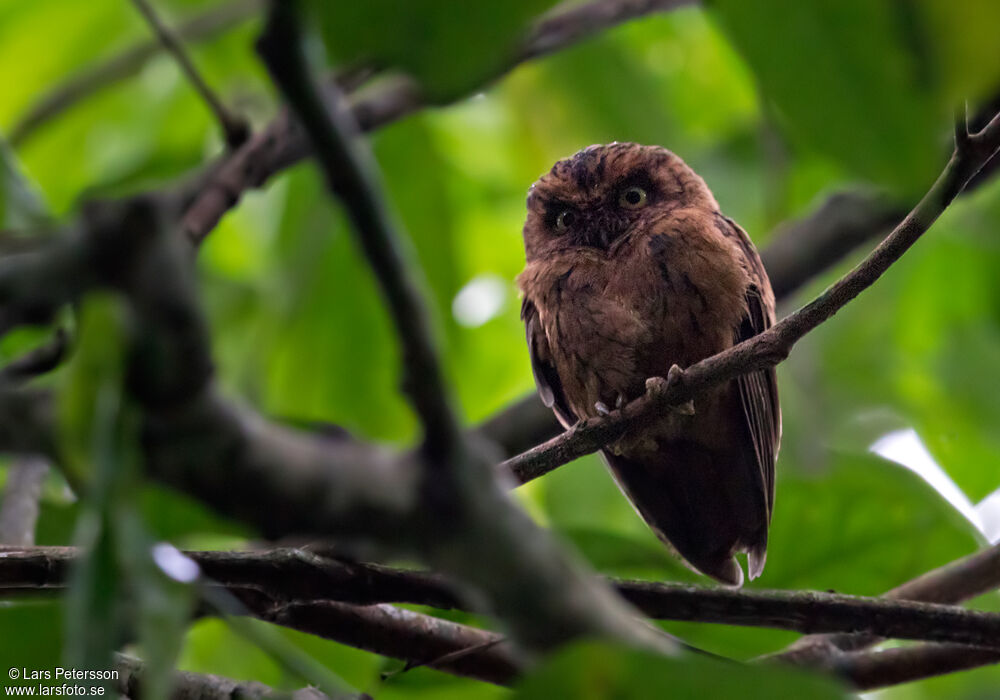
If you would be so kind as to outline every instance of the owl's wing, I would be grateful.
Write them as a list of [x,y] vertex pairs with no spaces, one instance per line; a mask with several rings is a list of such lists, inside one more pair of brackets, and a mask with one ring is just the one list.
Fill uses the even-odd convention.
[[521,318],[525,324],[527,341],[533,374],[538,391],[544,405],[552,409],[562,425],[567,428],[577,421],[570,409],[565,397],[562,385],[552,360],[548,340],[542,327],[537,309],[530,299],[526,298],[522,301]]
[[[743,374],[737,379],[743,410],[759,468],[766,500],[768,521],[773,510],[774,498],[774,473],[781,428],[775,368]],[[734,340],[738,343],[759,334],[771,326],[771,319],[766,310],[760,290],[752,284],[746,292],[747,314],[736,331]]]

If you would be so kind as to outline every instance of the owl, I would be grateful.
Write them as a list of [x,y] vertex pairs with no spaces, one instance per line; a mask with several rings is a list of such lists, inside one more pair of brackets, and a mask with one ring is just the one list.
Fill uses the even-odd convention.
[[[522,312],[533,373],[541,397],[564,426],[604,414],[644,394],[647,377],[665,377],[674,363],[683,368],[764,331],[774,323],[774,296],[760,257],[744,230],[722,213],[706,183],[677,156],[662,147],[614,143],[589,147],[557,163],[530,188],[523,232],[527,263],[517,282],[523,294]],[[647,524],[693,568],[731,586],[742,586],[744,573],[734,554],[745,551],[750,579],[760,576],[765,564],[768,530],[774,502],[774,468],[780,440],[781,420],[774,368],[747,374],[696,396],[692,405],[667,410],[637,426],[601,452],[618,485]]]

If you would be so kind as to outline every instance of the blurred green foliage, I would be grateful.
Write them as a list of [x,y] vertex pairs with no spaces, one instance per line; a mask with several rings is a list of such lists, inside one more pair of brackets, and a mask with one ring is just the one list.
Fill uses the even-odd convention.
[[726,662],[702,657],[681,661],[659,657],[649,653],[617,649],[603,644],[579,643],[561,652],[521,682],[515,695],[518,700],[544,700],[560,697],[588,700],[611,698],[618,700],[653,700],[659,698],[729,698],[733,697],[834,699],[844,697],[834,683],[788,669],[768,669],[746,666],[736,666]]
[[[527,187],[554,161],[592,143],[630,140],[667,145],[707,180],[725,212],[742,223],[761,247],[777,223],[803,214],[832,191],[861,184],[884,188],[905,199],[924,189],[947,158],[954,103],[986,97],[1000,84],[996,3],[987,1],[717,2],[708,9],[687,8],[633,22],[527,66],[453,106],[425,110],[373,135],[386,186],[430,296],[448,373],[470,424],[533,390],[513,281],[524,262],[520,233]],[[1000,486],[1000,395],[996,390],[1000,353],[1000,237],[1000,185],[994,183],[959,201],[877,285],[800,343],[779,370],[785,422],[768,567],[756,586],[875,594],[983,545],[984,536],[917,474],[868,453],[874,440],[891,430],[912,426],[943,470],[975,504]],[[223,389],[276,418],[335,422],[360,436],[404,445],[415,439],[417,423],[398,391],[398,349],[375,285],[313,166],[304,164],[287,171],[226,216],[198,256],[200,278]],[[169,58],[161,54],[130,78],[92,96],[33,134],[2,158],[0,223],[12,229],[48,210],[70,218],[82,197],[155,187],[200,167],[222,150],[218,129]],[[328,60],[370,57],[416,71],[433,97],[444,101],[469,90],[504,63],[524,23],[548,2],[456,4],[430,1],[402,4],[321,2]],[[9,129],[47,89],[147,36],[128,3],[117,0],[0,0],[1,129]],[[595,458],[585,458],[519,490],[525,507],[609,575],[704,582],[677,563],[636,517]],[[811,680],[756,670],[719,674],[707,664],[650,663],[619,651],[582,646],[558,657],[516,692],[525,697],[596,697],[827,696],[833,692]],[[295,645],[359,688],[382,698],[487,698],[512,696],[507,691],[423,669],[388,676],[400,664],[300,634],[282,633]],[[190,46],[193,59],[229,104],[262,126],[276,111],[252,44],[260,21],[253,19],[210,41]],[[202,620],[187,631],[180,667],[293,688],[303,680],[218,620]],[[144,486],[137,501],[147,532],[183,547],[235,547],[253,535],[178,494]],[[14,665],[45,667],[62,647],[63,605],[37,601],[0,604],[0,651]],[[709,650],[743,659],[778,648],[795,636],[771,631],[675,623],[664,627]],[[995,667],[915,684],[879,696],[894,699],[988,697],[1000,679]],[[65,545],[81,510],[54,475],[47,489],[38,541]],[[189,17],[214,4],[199,0],[159,0],[167,18]],[[845,262],[783,304],[786,311],[844,272]],[[4,341],[4,358],[38,338],[37,333]],[[73,372],[60,371],[51,383],[73,386]],[[995,608],[994,595],[975,604]]]

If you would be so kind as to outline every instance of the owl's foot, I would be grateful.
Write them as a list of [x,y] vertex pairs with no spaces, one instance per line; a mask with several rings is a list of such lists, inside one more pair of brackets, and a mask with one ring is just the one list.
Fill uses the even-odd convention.
[[614,404],[614,409],[610,409],[607,404],[601,401],[597,401],[594,405],[596,412],[603,417],[610,414],[612,410],[620,410],[627,402],[626,398],[623,394],[619,393]]
[[[646,386],[647,394],[655,398],[662,396],[673,386],[678,384],[683,380],[684,372],[677,364],[673,364],[668,372],[666,379],[659,377],[651,377],[646,380]],[[682,404],[668,406],[670,411],[679,415],[690,416],[695,414],[694,403],[692,399]]]
[[667,387],[672,386],[681,382],[684,376],[684,370],[676,364],[673,364],[668,371],[667,380]]

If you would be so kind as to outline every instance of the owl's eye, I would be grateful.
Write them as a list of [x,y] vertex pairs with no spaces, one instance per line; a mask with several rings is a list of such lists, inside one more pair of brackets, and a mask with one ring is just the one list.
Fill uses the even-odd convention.
[[647,199],[647,193],[645,189],[637,186],[631,186],[622,191],[618,201],[620,206],[629,209],[638,209],[646,205]]
[[555,226],[557,230],[564,231],[573,226],[577,220],[577,215],[572,209],[565,209],[558,214],[555,221]]

